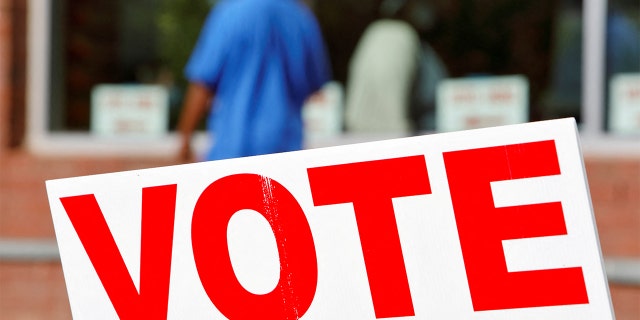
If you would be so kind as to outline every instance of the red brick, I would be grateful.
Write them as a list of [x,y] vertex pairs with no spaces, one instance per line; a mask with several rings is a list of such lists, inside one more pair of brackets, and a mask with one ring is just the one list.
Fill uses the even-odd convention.
[[39,319],[72,319],[61,267],[59,263],[0,263],[0,318],[16,320]]
[[154,167],[171,164],[171,162],[164,159],[124,158],[74,158],[70,157],[58,158],[47,158],[35,157],[23,151],[11,151],[0,157],[3,164],[0,176],[0,216],[0,237],[12,237],[23,238],[34,237],[38,238],[54,236],[53,227],[49,210],[49,205],[45,185],[45,180],[69,177]]
[[610,288],[614,310],[617,320],[636,320],[640,319],[640,287],[635,287],[615,285],[611,285]]

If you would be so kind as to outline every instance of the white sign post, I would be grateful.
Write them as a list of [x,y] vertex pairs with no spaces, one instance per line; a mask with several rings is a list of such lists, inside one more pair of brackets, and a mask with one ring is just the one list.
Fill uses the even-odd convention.
[[559,120],[236,159],[47,181],[47,189],[74,319],[397,319],[614,319],[574,120]]

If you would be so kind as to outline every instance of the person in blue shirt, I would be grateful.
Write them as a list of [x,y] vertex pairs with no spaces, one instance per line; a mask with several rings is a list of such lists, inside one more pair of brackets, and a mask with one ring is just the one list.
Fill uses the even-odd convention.
[[178,128],[181,134],[180,158],[184,161],[192,161],[191,136],[201,118],[208,112],[207,131],[212,134],[213,144],[203,160],[212,160],[299,150],[303,143],[303,126],[301,111],[304,101],[330,80],[329,64],[320,29],[314,15],[305,4],[297,0],[221,0],[211,11],[205,22],[195,47],[185,68],[185,74],[189,83]]

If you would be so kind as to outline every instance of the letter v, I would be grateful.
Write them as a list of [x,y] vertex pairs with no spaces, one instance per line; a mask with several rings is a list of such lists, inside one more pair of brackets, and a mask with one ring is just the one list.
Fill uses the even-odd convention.
[[118,315],[121,320],[136,319],[166,319],[167,315],[173,236],[177,185],[170,185],[142,188],[141,254],[140,263],[140,294],[137,290],[96,200],[93,194],[65,197],[60,199],[82,244]]

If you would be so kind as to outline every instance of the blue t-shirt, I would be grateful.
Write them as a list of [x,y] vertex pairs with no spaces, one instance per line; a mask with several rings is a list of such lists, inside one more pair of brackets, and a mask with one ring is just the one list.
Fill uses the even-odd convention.
[[213,134],[214,143],[205,160],[210,160],[298,150],[302,147],[303,126],[301,116],[301,108],[306,98],[321,87],[330,77],[329,66],[321,33],[316,19],[305,5],[296,0],[224,0],[219,2],[209,15],[204,25],[195,48],[185,69],[186,78],[190,81],[205,85],[215,93],[206,129]]

